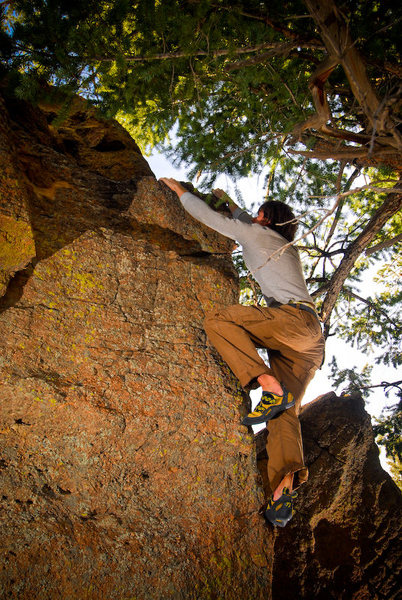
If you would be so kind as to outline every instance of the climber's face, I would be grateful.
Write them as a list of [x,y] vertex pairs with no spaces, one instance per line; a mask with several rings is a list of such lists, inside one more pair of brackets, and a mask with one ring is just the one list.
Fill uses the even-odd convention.
[[253,218],[252,221],[253,223],[257,223],[263,226],[265,226],[269,225],[271,221],[265,218],[264,215],[264,213],[261,209],[258,213],[257,217]]

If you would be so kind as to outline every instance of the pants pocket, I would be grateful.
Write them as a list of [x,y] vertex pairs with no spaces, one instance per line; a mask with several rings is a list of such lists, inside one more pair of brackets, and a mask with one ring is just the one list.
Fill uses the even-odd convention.
[[302,309],[299,309],[301,314],[302,319],[304,324],[311,336],[316,337],[322,334],[321,324],[316,316]]

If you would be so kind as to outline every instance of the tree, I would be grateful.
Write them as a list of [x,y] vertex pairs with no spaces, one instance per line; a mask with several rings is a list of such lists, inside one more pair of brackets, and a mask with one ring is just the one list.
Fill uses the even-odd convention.
[[[267,177],[267,193],[288,200],[299,213],[303,234],[297,243],[306,256],[306,276],[324,321],[326,336],[339,333],[367,350],[374,346],[382,350],[378,360],[395,365],[400,364],[398,306],[399,290],[393,291],[387,274],[401,267],[396,254],[401,242],[401,187],[400,176],[402,139],[399,129],[400,89],[399,24],[401,17],[399,3],[361,0],[285,0],[280,3],[252,0],[136,0],[89,0],[84,4],[58,0],[4,0],[2,6],[0,48],[9,86],[20,97],[34,99],[44,92],[43,81],[85,96],[108,116],[116,116],[144,147],[159,145],[177,161],[189,165],[191,178],[197,176],[201,188],[209,187],[220,172],[236,177],[264,171]],[[381,260],[383,285],[375,295],[363,298],[356,287],[363,272]]]

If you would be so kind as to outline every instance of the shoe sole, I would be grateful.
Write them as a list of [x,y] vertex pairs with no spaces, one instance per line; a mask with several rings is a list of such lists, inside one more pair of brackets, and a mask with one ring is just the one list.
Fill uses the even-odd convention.
[[277,405],[272,407],[268,416],[261,415],[260,417],[245,417],[242,421],[242,425],[255,425],[263,423],[273,419],[274,417],[295,405],[295,399],[294,399],[285,406],[281,405]]
[[265,512],[264,516],[265,520],[271,524],[275,527],[285,527],[290,520],[292,519],[293,515],[292,513],[289,517],[284,518],[280,518],[276,517],[271,520],[267,514]]
[[[275,527],[285,527],[292,518],[294,514],[293,507],[293,500],[292,495],[286,494],[273,503],[273,505],[271,508],[267,508],[264,514],[265,520],[270,523]],[[288,503],[291,506],[287,506]]]

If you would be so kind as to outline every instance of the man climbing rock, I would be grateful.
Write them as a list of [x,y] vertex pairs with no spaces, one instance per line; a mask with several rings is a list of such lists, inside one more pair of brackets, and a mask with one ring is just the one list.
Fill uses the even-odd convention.
[[[292,246],[285,246],[294,239],[297,223],[291,209],[282,202],[268,201],[261,205],[255,218],[240,208],[221,190],[214,190],[214,194],[226,202],[232,214],[231,218],[214,211],[202,200],[186,190],[180,183],[171,178],[161,178],[163,182],[178,195],[183,206],[194,218],[223,235],[237,241],[242,247],[245,263],[259,285],[268,307],[235,305],[207,315],[204,324],[207,336],[247,391],[261,385],[262,393],[260,402],[243,420],[244,425],[267,423],[268,478],[273,492],[264,514],[265,518],[275,526],[284,526],[292,518],[295,490],[308,479],[308,470],[304,464],[302,440],[298,415],[303,395],[316,370],[322,364],[324,352],[324,339],[313,301],[307,290],[298,251]],[[256,348],[267,348],[270,366],[259,356]]]

